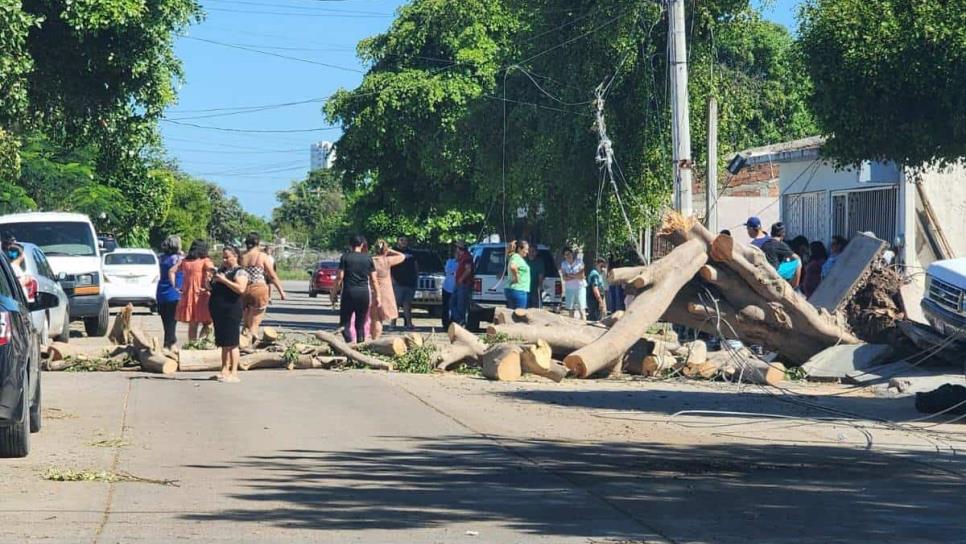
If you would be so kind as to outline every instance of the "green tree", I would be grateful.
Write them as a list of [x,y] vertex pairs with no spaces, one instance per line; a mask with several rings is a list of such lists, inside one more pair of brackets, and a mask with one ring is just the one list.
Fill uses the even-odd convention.
[[196,179],[180,172],[173,172],[172,197],[171,204],[165,218],[156,228],[152,229],[151,243],[157,246],[167,235],[180,235],[187,244],[196,239],[202,239],[207,240],[209,235],[209,226],[212,216],[212,204],[209,194],[209,183]]
[[346,198],[340,185],[341,173],[331,170],[317,170],[312,172],[303,180],[293,182],[289,189],[277,192],[278,206],[273,210],[272,223],[280,235],[297,244],[305,244],[317,248],[337,248],[344,245],[341,239],[345,222]]
[[891,160],[913,166],[929,163],[958,160],[966,154],[966,70],[966,1],[870,0],[809,0],[800,14],[800,40],[814,88],[810,103],[820,126],[828,138],[824,152],[844,163],[855,163],[868,159]]
[[[629,236],[612,188],[604,184],[594,156],[600,142],[594,128],[595,88],[607,88],[603,110],[618,164],[618,184],[634,231],[654,222],[668,204],[671,185],[670,110],[667,98],[667,22],[660,4],[649,0],[607,0],[572,2],[563,11],[555,0],[416,0],[402,9],[388,32],[359,44],[360,55],[371,67],[358,88],[337,93],[325,106],[329,119],[345,126],[337,160],[351,189],[364,185],[365,195],[352,204],[365,206],[355,217],[368,212],[372,223],[381,211],[388,225],[412,224],[414,228],[454,210],[465,212],[463,232],[479,233],[470,225],[482,216],[488,228],[514,235],[513,228],[543,232],[543,239],[556,244],[572,238],[593,244],[599,231],[602,249],[624,244]],[[716,0],[698,3],[689,14],[693,146],[699,167],[706,163],[703,105],[712,94],[721,101],[721,155],[750,146],[806,135],[816,129],[804,101],[808,88],[792,38],[782,27],[763,21],[747,0]],[[516,224],[517,210],[529,210],[526,224]]]

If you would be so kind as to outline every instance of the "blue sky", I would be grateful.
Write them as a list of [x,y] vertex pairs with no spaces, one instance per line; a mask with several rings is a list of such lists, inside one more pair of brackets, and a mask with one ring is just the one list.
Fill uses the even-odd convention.
[[[392,21],[392,14],[405,0],[202,0],[208,17],[177,41],[176,50],[184,65],[186,80],[179,90],[179,103],[168,110],[162,131],[168,151],[188,173],[216,182],[241,201],[248,211],[268,218],[275,203],[275,193],[306,174],[311,142],[338,139],[338,130],[317,130],[325,124],[321,112],[322,99],[340,87],[352,88],[361,81],[363,68],[355,57],[355,44],[361,39],[384,31]],[[768,0],[765,16],[788,26],[794,25],[794,8],[801,0]],[[256,107],[297,102],[304,103],[287,107],[260,109]]]

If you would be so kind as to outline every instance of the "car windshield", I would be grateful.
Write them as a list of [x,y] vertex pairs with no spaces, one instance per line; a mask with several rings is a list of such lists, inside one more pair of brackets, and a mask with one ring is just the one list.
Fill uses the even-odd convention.
[[154,256],[150,254],[140,253],[112,253],[105,256],[105,265],[156,265],[157,262]]
[[[505,251],[501,248],[485,248],[482,253],[476,264],[476,269],[475,273],[478,275],[486,275],[501,276],[504,274],[505,262]],[[559,273],[550,250],[541,249],[538,254],[540,258],[544,263],[544,273],[546,277],[551,278],[559,277]]]
[[97,255],[95,241],[89,224],[82,222],[29,222],[27,223],[11,223],[0,225],[0,231],[9,232],[19,241],[32,243],[40,247],[48,257],[65,256],[93,256]]

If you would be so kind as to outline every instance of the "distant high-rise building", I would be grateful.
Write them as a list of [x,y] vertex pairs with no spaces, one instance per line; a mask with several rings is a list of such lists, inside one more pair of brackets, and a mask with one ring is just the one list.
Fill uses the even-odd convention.
[[333,143],[326,141],[311,144],[310,153],[310,171],[332,168],[335,158],[335,148]]

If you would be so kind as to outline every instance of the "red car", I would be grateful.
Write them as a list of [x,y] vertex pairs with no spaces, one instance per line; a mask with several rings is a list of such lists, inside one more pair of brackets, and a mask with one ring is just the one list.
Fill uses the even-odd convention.
[[319,293],[330,294],[333,288],[338,271],[339,261],[320,261],[311,273],[311,277],[309,289],[309,296],[313,298],[317,297]]

